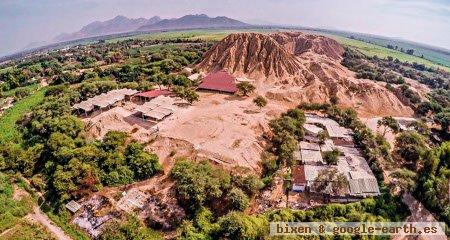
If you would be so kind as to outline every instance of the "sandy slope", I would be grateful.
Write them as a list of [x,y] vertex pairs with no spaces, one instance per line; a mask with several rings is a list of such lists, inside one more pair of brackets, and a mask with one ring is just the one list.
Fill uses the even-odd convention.
[[340,64],[344,50],[342,46],[334,40],[321,36],[310,35],[297,32],[289,32],[285,33],[273,33],[268,35],[256,33],[246,33],[232,34],[211,48],[205,55],[204,60],[197,66],[206,73],[224,69],[239,77],[253,78],[259,90],[268,89],[266,96],[271,99],[282,100],[298,103],[303,102],[329,102],[331,97],[337,97],[339,105],[343,107],[353,107],[363,116],[410,116],[414,113],[411,108],[405,105],[391,92],[384,87],[370,80],[356,79],[354,73]]

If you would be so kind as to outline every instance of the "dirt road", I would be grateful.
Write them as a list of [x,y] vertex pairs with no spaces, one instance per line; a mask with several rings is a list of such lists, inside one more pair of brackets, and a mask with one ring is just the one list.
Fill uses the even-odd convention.
[[57,239],[62,240],[71,240],[71,238],[60,228],[49,219],[47,215],[42,212],[38,206],[33,207],[33,212],[27,215],[26,218],[30,220],[41,224],[57,238]]
[[[402,198],[402,200],[409,208],[411,212],[411,215],[404,221],[407,222],[437,222],[437,221],[433,215],[417,200],[409,193],[405,193]],[[446,236],[421,236],[417,237],[411,236],[395,236],[391,239],[396,240],[407,240],[411,239],[426,240],[447,240]]]

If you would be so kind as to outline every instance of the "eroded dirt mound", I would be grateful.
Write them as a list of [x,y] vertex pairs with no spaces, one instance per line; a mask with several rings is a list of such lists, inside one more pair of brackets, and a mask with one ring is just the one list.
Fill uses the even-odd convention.
[[206,54],[204,60],[200,63],[199,68],[210,71],[214,71],[223,69],[227,69],[232,72],[237,72],[244,73],[252,77],[258,77],[271,76],[280,77],[292,75],[296,75],[303,67],[295,57],[285,49],[271,37],[267,35],[256,33],[241,33],[239,34],[231,34],[220,42],[212,47]]
[[344,48],[336,41],[332,39],[322,36],[307,34],[299,32],[284,32],[280,33],[276,33],[268,35],[274,39],[288,51],[288,52],[297,56],[302,54],[306,52],[310,52],[322,55],[324,55],[333,59],[340,60],[344,52]]
[[337,101],[340,106],[354,108],[363,116],[383,116],[387,115],[400,116],[411,116],[414,111],[403,103],[394,94],[384,87],[370,80],[356,79],[355,74],[340,64],[344,49],[339,43],[330,38],[297,32],[280,32],[270,34],[250,33],[244,33],[232,34],[212,47],[205,55],[203,60],[198,66],[202,71],[209,72],[225,70],[237,77],[246,77],[254,80],[260,94],[265,94],[268,98],[296,103],[303,102],[317,102],[321,103],[328,102],[332,99]]

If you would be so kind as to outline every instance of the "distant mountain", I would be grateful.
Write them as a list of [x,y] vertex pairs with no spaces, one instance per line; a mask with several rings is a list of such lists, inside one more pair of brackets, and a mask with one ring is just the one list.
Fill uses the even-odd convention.
[[84,38],[106,35],[120,33],[129,32],[134,31],[142,26],[154,24],[155,23],[161,21],[161,17],[155,16],[149,19],[142,18],[132,19],[120,15],[110,20],[100,22],[102,21],[96,21],[85,26],[79,31],[72,33],[64,33],[59,35],[53,39],[56,42],[60,42],[67,41]]
[[158,22],[151,24],[147,24],[141,27],[137,30],[142,31],[166,30],[183,29],[206,28],[221,28],[244,27],[250,26],[252,25],[237,20],[222,16],[212,18],[204,14],[198,14],[196,15],[187,15],[179,18],[162,20]]
[[39,47],[44,46],[50,44],[49,42],[45,41],[40,41],[36,42],[32,42],[26,45],[22,50],[25,50]]

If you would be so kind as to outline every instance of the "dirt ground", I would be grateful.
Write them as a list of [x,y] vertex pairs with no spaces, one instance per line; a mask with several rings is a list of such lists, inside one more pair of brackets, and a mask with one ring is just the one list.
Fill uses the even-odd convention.
[[[224,166],[242,166],[258,171],[260,155],[263,149],[262,133],[268,130],[268,121],[287,109],[286,104],[270,101],[266,107],[259,109],[252,101],[255,95],[248,97],[241,97],[225,94],[206,92],[199,92],[200,100],[191,106],[175,107],[174,114],[160,122],[154,123],[146,121],[134,116],[136,104],[129,102],[101,113],[99,112],[82,119],[86,123],[88,135],[93,138],[100,139],[109,131],[113,130],[129,132],[132,137],[142,142],[152,142],[148,148],[158,154],[166,171],[172,163],[165,162],[167,155],[177,153],[181,156],[193,157],[197,156],[209,159]],[[153,134],[156,128],[159,133]]]
[[[384,134],[382,133],[386,134],[384,136],[391,146],[392,147],[393,147],[395,143],[395,139],[396,135],[393,133],[391,129],[387,128],[387,129],[383,126],[378,126],[377,124],[381,117],[375,117],[373,118],[360,118],[363,123],[370,129],[375,133]],[[396,120],[405,120],[410,121],[414,118],[407,118],[395,117]]]
[[109,110],[101,112],[99,111],[89,116],[82,119],[86,125],[86,129],[88,136],[95,139],[99,139],[103,138],[105,134],[109,131],[121,131],[128,132],[135,139],[142,142],[146,142],[150,139],[152,131],[151,128],[156,124],[151,122],[145,121],[133,115],[137,112],[134,110],[137,105],[132,102],[127,102],[119,106],[115,107]]
[[265,107],[260,110],[252,103],[253,97],[240,97],[223,94],[213,93],[199,92],[200,97],[200,101],[190,107],[177,111],[170,117],[159,124],[159,135],[171,138],[184,140],[193,144],[194,148],[198,153],[224,165],[239,166],[247,167],[257,171],[259,168],[258,164],[263,147],[262,135],[268,128],[268,121],[273,118],[273,114],[276,114],[286,110],[284,106],[271,102]]

